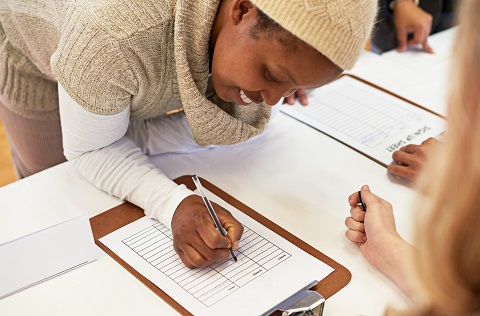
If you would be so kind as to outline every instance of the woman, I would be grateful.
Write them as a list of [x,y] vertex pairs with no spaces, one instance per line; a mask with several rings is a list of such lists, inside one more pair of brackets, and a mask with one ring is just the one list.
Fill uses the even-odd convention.
[[478,18],[480,11],[480,0],[464,0],[459,9],[459,36],[455,44],[448,117],[449,125],[444,144],[438,150],[435,161],[430,162],[420,180],[420,184],[428,197],[423,202],[419,211],[420,216],[416,234],[418,251],[403,240],[396,231],[392,208],[390,204],[370,192],[367,186],[362,187],[361,196],[368,210],[364,212],[355,204],[359,201],[357,193],[349,197],[351,217],[346,219],[347,238],[356,243],[367,260],[397,283],[419,306],[408,315],[478,315],[480,311],[480,222],[480,213],[477,208],[480,203],[480,127],[478,123],[480,119],[480,91],[477,87],[480,83],[480,22]]
[[183,186],[178,186],[151,164],[134,141],[124,136],[130,120],[142,120],[160,117],[182,107],[196,142],[199,146],[231,144],[244,141],[262,132],[269,120],[270,106],[299,89],[319,87],[335,79],[343,69],[350,69],[358,57],[370,33],[376,10],[375,0],[300,1],[234,0],[141,0],[65,1],[51,0],[35,1],[3,0],[0,5],[1,73],[0,114],[8,135],[18,170],[23,177],[61,161],[60,137],[63,137],[64,154],[90,182],[109,193],[142,207],[147,215],[158,219],[172,228],[175,248],[187,266],[202,266],[228,258],[228,247],[235,248],[244,228],[225,210],[217,205],[219,216],[228,233],[228,238],[221,238],[213,225],[201,199]]

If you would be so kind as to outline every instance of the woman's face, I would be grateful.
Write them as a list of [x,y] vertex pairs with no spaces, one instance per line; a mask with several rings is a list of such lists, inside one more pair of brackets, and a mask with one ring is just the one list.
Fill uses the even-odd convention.
[[275,105],[282,98],[290,95],[300,88],[310,89],[322,86],[332,81],[340,75],[342,71],[328,59],[306,44],[293,38],[286,42],[293,43],[291,47],[283,41],[269,37],[265,32],[254,38],[251,34],[251,30],[257,23],[257,12],[255,7],[248,9],[242,8],[240,3],[239,19],[235,20],[235,10],[228,15],[217,34],[214,43],[214,53],[212,59],[212,79],[216,92],[223,100],[243,105],[264,102],[269,105]]

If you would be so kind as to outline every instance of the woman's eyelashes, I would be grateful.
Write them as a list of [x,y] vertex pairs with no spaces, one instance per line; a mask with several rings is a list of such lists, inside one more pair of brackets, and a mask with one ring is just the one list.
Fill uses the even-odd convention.
[[274,77],[270,71],[266,68],[265,69],[265,75],[266,79],[273,82],[278,82],[276,83],[280,82],[279,80]]

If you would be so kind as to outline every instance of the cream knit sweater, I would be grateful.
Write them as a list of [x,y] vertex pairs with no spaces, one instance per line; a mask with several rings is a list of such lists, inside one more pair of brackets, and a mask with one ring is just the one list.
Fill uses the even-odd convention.
[[217,101],[218,105],[209,102],[204,95],[207,86],[209,35],[220,0],[86,0],[69,1],[49,0],[1,0],[0,8],[0,98],[12,111],[33,118],[44,118],[58,115],[57,94],[57,80],[72,98],[85,109],[98,114],[115,114],[130,106],[131,119],[141,119],[157,117],[173,109],[184,107],[195,138],[200,145],[217,144],[229,144],[243,141],[262,132],[269,118],[270,108],[265,105],[242,107]]

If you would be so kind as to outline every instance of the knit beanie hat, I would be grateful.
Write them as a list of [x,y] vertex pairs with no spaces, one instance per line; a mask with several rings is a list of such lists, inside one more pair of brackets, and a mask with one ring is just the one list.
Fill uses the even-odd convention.
[[359,57],[370,35],[377,12],[377,0],[250,0],[264,13],[298,38],[312,46],[338,66],[344,70],[351,69]]

